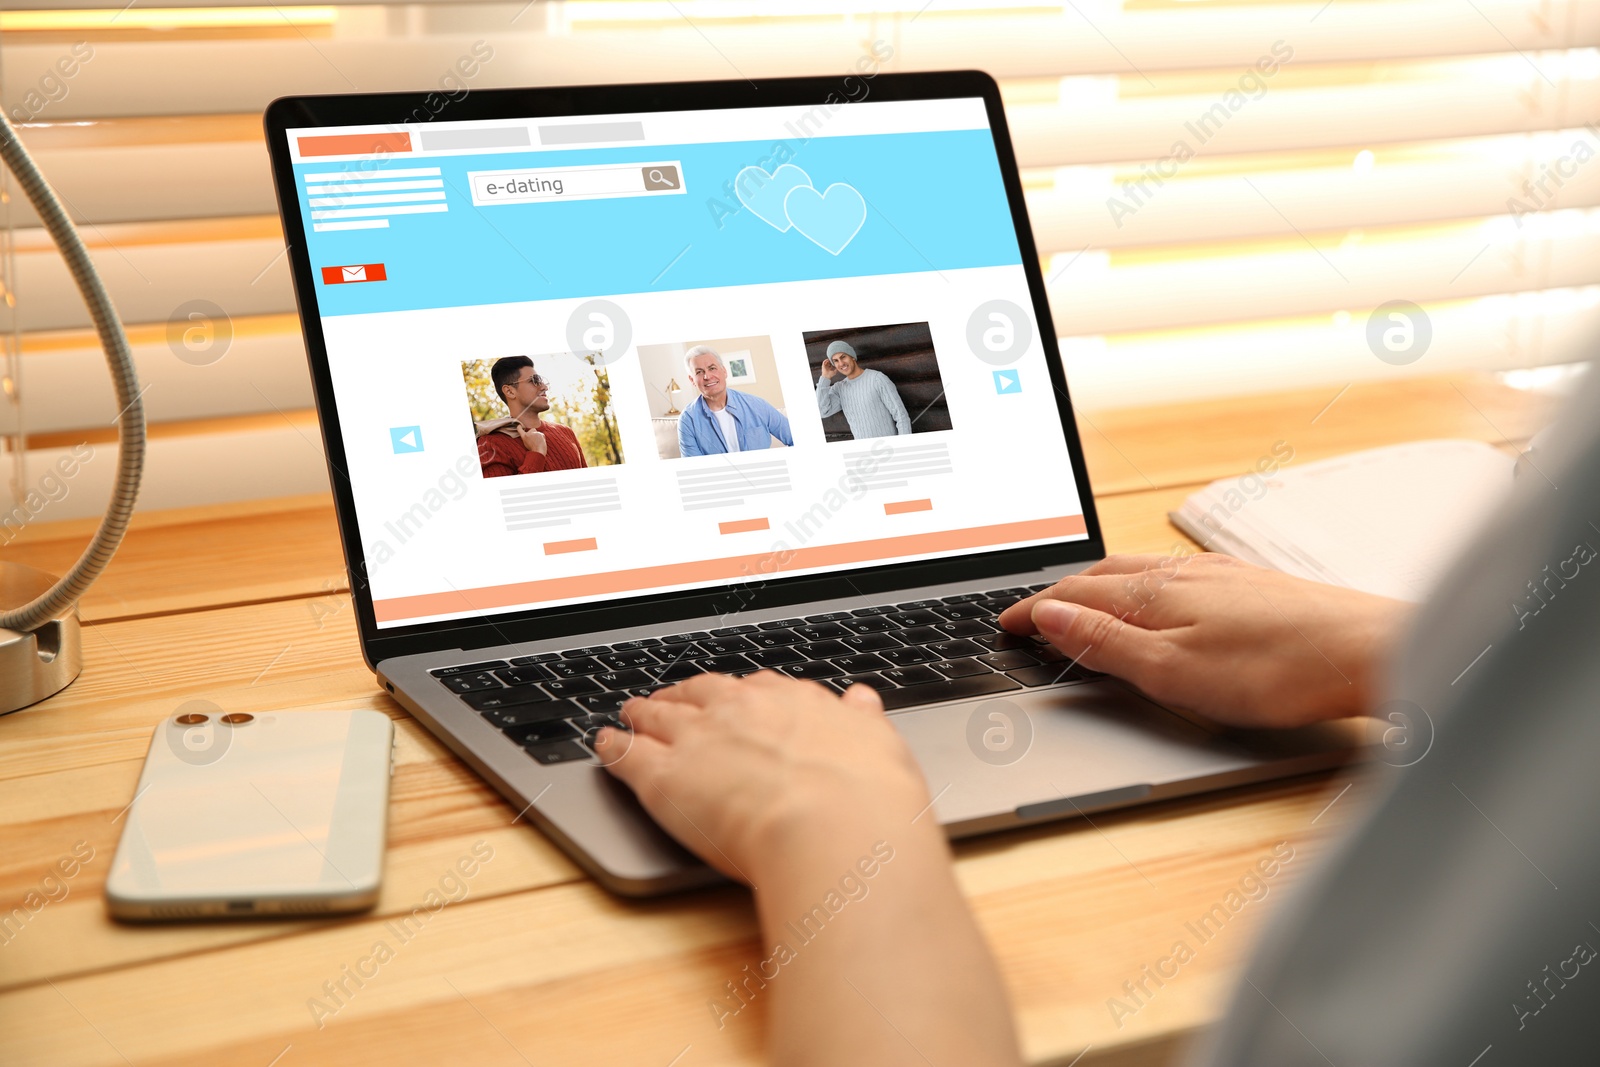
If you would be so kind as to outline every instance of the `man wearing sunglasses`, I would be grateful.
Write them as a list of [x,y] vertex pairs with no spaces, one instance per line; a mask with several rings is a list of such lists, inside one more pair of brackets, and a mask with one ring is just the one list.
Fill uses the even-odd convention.
[[506,404],[510,417],[475,423],[479,456],[484,478],[587,467],[586,460],[574,432],[569,428],[542,419],[541,415],[549,409],[548,383],[535,372],[532,360],[527,355],[501,358],[491,368],[491,378],[497,394]]

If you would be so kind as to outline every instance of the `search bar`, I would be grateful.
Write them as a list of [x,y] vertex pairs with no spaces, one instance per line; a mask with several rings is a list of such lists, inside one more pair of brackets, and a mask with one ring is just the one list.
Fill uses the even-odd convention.
[[474,206],[486,206],[561,201],[684,194],[680,161],[659,162],[573,167],[534,168],[468,172]]

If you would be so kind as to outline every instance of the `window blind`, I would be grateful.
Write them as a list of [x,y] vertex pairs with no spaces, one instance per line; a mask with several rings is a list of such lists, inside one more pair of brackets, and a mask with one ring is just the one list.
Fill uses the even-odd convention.
[[[876,49],[883,70],[985,69],[1001,82],[1074,401],[1086,409],[1254,392],[1474,369],[1523,370],[1587,360],[1600,308],[1600,4],[1570,0],[1340,0],[1300,4],[1253,0],[1073,0],[1067,3],[718,0],[231,6],[181,3],[100,10],[36,1],[33,10],[0,12],[0,101],[81,226],[135,344],[152,438],[143,507],[178,507],[326,489],[309,386],[259,123],[264,104],[284,94],[432,89],[452,93],[501,86],[847,73]],[[40,519],[96,515],[110,487],[116,410],[89,322],[62,263],[22,202],[4,204],[7,355],[0,412],[15,499],[23,502],[62,454],[84,443],[99,451]],[[1380,359],[1368,339],[1373,312],[1397,300],[1420,308],[1432,341],[1409,364]],[[455,62],[486,43],[493,55],[463,81]]]

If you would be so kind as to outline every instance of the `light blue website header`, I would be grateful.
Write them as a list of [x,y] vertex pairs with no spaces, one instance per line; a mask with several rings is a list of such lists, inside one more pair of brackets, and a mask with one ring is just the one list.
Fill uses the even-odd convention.
[[[295,169],[320,311],[327,316],[1012,265],[1021,261],[991,131],[976,129],[813,138],[796,142],[752,141],[447,156],[389,157],[376,162],[300,162]],[[565,171],[560,193],[536,175],[506,181],[483,174],[554,169]],[[326,269],[378,264],[383,270],[333,272]]]

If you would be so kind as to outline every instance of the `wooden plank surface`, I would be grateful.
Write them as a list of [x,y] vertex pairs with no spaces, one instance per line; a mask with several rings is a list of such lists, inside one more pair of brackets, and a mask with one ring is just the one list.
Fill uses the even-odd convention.
[[[762,1062],[764,1007],[758,1002],[719,1031],[708,1006],[759,952],[748,894],[732,887],[642,903],[618,900],[600,891],[376,687],[360,658],[328,499],[305,499],[140,516],[115,564],[84,603],[86,668],[77,683],[49,702],[0,719],[0,916],[23,906],[23,921],[0,935],[0,1063],[149,1065],[408,1063],[750,1064]],[[1363,800],[1340,772],[1007,834],[958,845],[957,874],[1002,964],[1029,1062],[1092,1065],[1168,1062],[1198,1028],[1215,1017],[1262,922]],[[138,927],[112,924],[103,913],[102,888],[152,727],[188,700],[207,700],[226,710],[375,707],[395,718],[400,741],[383,897],[372,913],[341,920]],[[1198,482],[1242,471],[1276,440],[1295,441],[1297,461],[1422,436],[1473,436],[1501,443],[1526,439],[1548,410],[1540,399],[1480,380],[1415,386],[1398,399],[1355,386],[1318,417],[1310,393],[1097,415],[1088,450],[1111,550],[1165,552],[1183,542],[1164,517]],[[1187,929],[1281,842],[1296,854],[1267,892],[1202,944]],[[77,555],[92,523],[28,528],[3,553],[59,572]],[[1135,1012],[1115,1011],[1116,997],[1179,940],[1189,940],[1195,958]],[[493,852],[469,881],[448,881],[453,900],[402,939],[396,928],[474,847]],[[82,842],[94,856],[71,881],[45,885],[50,866]],[[382,942],[394,956],[357,984],[347,977]],[[323,983],[344,981],[348,994],[329,994]]]

